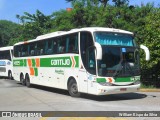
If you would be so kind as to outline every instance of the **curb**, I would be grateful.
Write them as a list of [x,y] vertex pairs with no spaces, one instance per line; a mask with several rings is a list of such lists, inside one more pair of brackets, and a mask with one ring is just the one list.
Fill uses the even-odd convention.
[[141,89],[138,91],[143,92],[160,92],[160,89]]

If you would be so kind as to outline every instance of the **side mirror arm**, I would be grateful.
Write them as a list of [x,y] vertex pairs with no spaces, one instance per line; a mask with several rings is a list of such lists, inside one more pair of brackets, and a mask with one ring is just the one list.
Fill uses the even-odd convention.
[[149,61],[150,59],[150,54],[149,50],[146,46],[142,45],[140,45],[140,48],[143,49],[146,55],[146,61]]
[[96,53],[96,59],[101,60],[102,58],[102,48],[100,44],[96,42],[95,43],[95,47],[97,52]]

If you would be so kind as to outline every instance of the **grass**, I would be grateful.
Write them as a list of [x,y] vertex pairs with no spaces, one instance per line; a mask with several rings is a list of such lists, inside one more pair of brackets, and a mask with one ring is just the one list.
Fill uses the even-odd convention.
[[147,85],[141,84],[141,86],[140,88],[144,89],[142,88],[149,89],[155,89],[157,88],[153,85]]

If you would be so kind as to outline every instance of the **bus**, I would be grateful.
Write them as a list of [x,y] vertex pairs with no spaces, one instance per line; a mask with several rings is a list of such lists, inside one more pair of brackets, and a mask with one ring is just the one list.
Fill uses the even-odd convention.
[[140,86],[140,59],[139,52],[141,47],[146,54],[146,60],[149,60],[149,51],[147,47],[143,45],[139,47],[136,43],[134,39],[134,33],[123,30],[110,28],[94,27],[87,27],[85,28],[73,29],[69,31],[59,31],[39,36],[32,40],[17,43],[14,45],[13,68],[14,74],[14,79],[29,87],[33,84],[51,87],[68,90],[69,94],[73,97],[79,97],[82,93],[86,93],[96,95],[101,95],[134,92],[138,90]]
[[9,77],[7,78],[12,79],[12,72],[13,74],[12,68],[13,70],[12,60],[13,46],[8,46],[6,47],[1,47],[0,50],[0,77]]

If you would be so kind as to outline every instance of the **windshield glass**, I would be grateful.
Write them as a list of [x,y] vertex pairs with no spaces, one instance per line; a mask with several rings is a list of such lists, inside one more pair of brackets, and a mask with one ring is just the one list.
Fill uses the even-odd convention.
[[94,33],[96,42],[97,42],[102,45],[112,45],[127,46],[135,46],[134,39],[133,41],[133,36],[128,34],[117,33],[103,32],[96,32]]
[[110,46],[104,46],[103,44],[102,49],[102,60],[98,60],[97,62],[98,66],[98,74],[99,76],[108,77],[115,77],[119,76],[120,77],[131,76],[135,76],[140,74],[139,59],[139,53],[137,48],[133,47],[128,47]]
[[6,59],[11,60],[10,51],[8,50],[4,50],[6,51],[0,51],[0,61],[2,59]]

